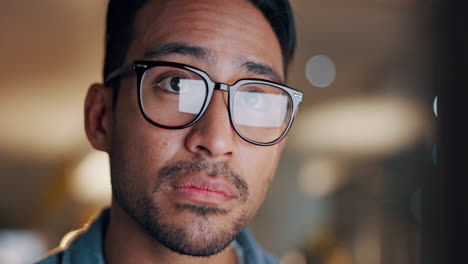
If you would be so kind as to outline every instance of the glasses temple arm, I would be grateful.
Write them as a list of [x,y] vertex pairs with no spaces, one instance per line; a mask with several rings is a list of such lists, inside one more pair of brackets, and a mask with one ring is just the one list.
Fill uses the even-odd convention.
[[110,85],[110,81],[120,76],[128,73],[134,69],[134,63],[132,63],[118,69],[114,71],[106,78],[105,83],[108,87]]

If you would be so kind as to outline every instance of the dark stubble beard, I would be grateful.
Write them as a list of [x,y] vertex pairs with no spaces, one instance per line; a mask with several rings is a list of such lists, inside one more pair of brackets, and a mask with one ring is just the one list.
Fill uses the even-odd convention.
[[[177,226],[171,223],[170,219],[166,218],[161,211],[160,206],[150,197],[145,196],[132,202],[130,198],[131,193],[128,190],[128,182],[113,178],[112,183],[113,195],[116,201],[124,210],[129,215],[155,240],[175,252],[186,255],[202,257],[211,256],[220,252],[227,247],[247,224],[249,217],[247,212],[243,212],[236,218],[226,225],[230,228],[217,229],[215,224],[211,222],[210,216],[217,215],[225,215],[229,213],[224,209],[206,205],[182,204],[176,204],[177,210],[188,210],[194,213],[201,221],[196,221],[190,226]],[[221,175],[236,188],[239,194],[239,199],[242,204],[246,202],[248,195],[248,184],[224,162],[219,162],[215,163],[203,158],[196,158],[192,160],[184,160],[164,167],[160,169],[155,180],[154,193],[161,192],[163,187],[178,177],[192,172],[203,171],[210,176]],[[125,175],[128,177],[133,175]]]

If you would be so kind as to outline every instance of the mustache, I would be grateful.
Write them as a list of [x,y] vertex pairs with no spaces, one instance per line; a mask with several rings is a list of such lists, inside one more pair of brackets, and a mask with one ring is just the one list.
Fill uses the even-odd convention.
[[168,165],[161,168],[158,173],[156,179],[155,191],[161,191],[163,186],[170,183],[170,182],[183,175],[199,171],[204,171],[209,176],[214,177],[217,175],[221,175],[238,190],[241,200],[244,201],[247,199],[249,190],[247,182],[236,172],[228,166],[227,162],[217,162],[211,161],[205,158],[195,158],[191,160],[182,160]]

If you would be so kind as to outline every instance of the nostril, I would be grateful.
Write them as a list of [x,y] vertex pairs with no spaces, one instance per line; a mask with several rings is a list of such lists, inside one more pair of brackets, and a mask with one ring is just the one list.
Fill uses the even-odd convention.
[[208,148],[201,145],[199,145],[195,148],[198,148],[196,149],[200,151],[207,152],[209,154],[211,154],[211,152]]
[[209,150],[205,147],[201,145],[199,145],[198,144],[197,149],[202,150],[207,150],[207,151]]

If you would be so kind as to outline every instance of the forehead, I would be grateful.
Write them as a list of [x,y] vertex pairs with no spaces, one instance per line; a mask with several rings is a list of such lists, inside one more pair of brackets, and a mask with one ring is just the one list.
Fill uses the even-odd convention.
[[134,40],[127,55],[127,62],[142,58],[145,50],[151,49],[162,43],[181,42],[202,47],[211,51],[216,60],[229,60],[234,61],[240,57],[264,63],[282,72],[282,58],[280,45],[272,28],[259,9],[246,0],[172,0],[168,1],[158,0],[150,0],[137,14],[134,25]]

